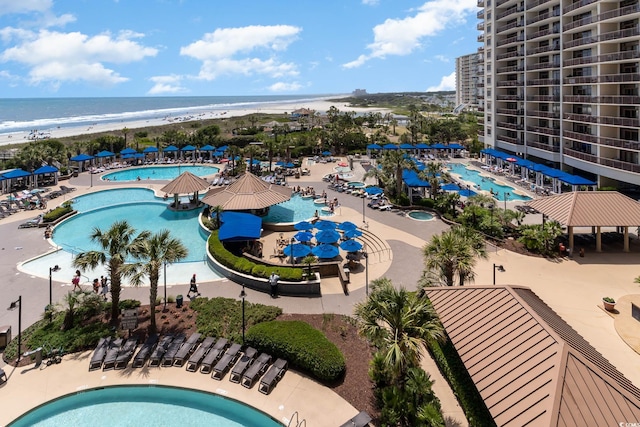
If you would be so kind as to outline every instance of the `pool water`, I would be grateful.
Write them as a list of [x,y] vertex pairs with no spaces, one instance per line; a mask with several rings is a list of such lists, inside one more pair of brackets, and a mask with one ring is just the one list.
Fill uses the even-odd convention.
[[268,215],[263,218],[263,222],[274,223],[294,223],[313,218],[317,210],[319,216],[325,216],[330,215],[330,213],[322,210],[322,206],[315,204],[313,199],[307,198],[303,198],[298,195],[293,195],[290,200],[270,207]]
[[99,191],[79,196],[73,199],[73,209],[79,212],[83,212],[124,202],[129,203],[143,201],[164,201],[160,198],[156,197],[153,190],[142,188],[124,188],[120,189],[114,189]]
[[500,201],[505,201],[505,193],[510,193],[506,198],[508,201],[515,200],[531,200],[531,197],[525,195],[517,194],[512,186],[497,184],[493,178],[480,176],[480,172],[472,169],[468,169],[465,165],[456,163],[449,164],[449,168],[452,172],[461,176],[466,181],[473,182],[477,187],[470,190],[475,190],[479,187],[480,189],[488,192],[493,190],[494,198]]
[[75,426],[100,427],[131,426],[167,426],[274,427],[282,425],[267,415],[251,407],[224,397],[208,393],[180,388],[160,386],[114,386],[75,393],[47,403],[24,415],[8,426],[15,427],[37,426],[42,427]]
[[218,168],[211,166],[180,165],[182,166],[149,166],[128,168],[108,173],[102,176],[100,179],[112,181],[137,181],[139,177],[141,180],[173,180],[186,171],[200,177],[216,174],[219,170]]
[[411,211],[406,215],[415,220],[424,221],[429,221],[434,219],[433,215],[427,212],[421,211]]
[[349,182],[346,184],[350,187],[359,188],[361,188],[365,186],[365,183],[364,182],[352,181],[353,182]]

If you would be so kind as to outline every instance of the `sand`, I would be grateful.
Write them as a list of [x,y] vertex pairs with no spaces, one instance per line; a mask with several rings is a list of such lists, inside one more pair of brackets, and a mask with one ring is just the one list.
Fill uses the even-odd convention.
[[[171,121],[164,117],[159,117],[155,119],[149,119],[126,121],[111,123],[98,123],[88,127],[85,125],[73,127],[73,126],[48,129],[41,129],[40,131],[48,133],[52,139],[81,135],[88,135],[112,131],[120,131],[125,127],[132,130],[149,127],[171,124],[179,120],[183,122],[237,117],[260,113],[261,114],[285,114],[301,108],[305,108],[316,111],[323,115],[333,106],[344,112],[379,112],[384,114],[392,110],[381,108],[374,108],[352,107],[347,104],[342,104],[325,100],[306,101],[284,102],[280,104],[265,104],[261,106],[250,108],[230,108],[222,110],[205,111],[196,115],[190,120],[180,116],[172,117]],[[0,146],[28,142],[29,131],[24,132],[0,133]]]

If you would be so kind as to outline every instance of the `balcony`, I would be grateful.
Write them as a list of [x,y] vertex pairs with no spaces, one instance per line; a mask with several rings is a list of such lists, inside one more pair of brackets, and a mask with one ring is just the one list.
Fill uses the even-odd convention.
[[531,49],[527,49],[527,55],[533,55],[541,53],[550,52],[559,50],[559,45],[560,44],[556,43],[554,44],[545,46],[541,46],[536,48]]
[[524,40],[524,36],[522,35],[516,35],[518,36],[514,36],[506,38],[502,40],[498,40],[496,43],[496,47],[500,47],[508,44],[525,41]]
[[542,134],[554,136],[560,136],[560,129],[558,128],[554,128],[535,126],[527,126],[527,131],[530,132],[540,133]]
[[480,31],[484,31],[484,27],[485,27],[484,21],[482,21],[477,24],[477,30]]
[[588,103],[594,104],[598,103],[598,98],[597,96],[575,95],[566,95],[562,98],[564,102],[573,103],[581,103],[590,104]]
[[500,135],[495,138],[499,141],[507,142],[508,143],[518,145],[524,145],[523,140],[519,138],[515,138],[504,135]]
[[516,28],[524,26],[523,25],[521,21],[516,21],[518,22],[513,22],[496,28],[496,34],[498,34],[511,29]]
[[545,20],[549,18],[556,17],[560,16],[559,10],[553,10],[550,14],[549,12],[537,15],[533,18],[528,19],[527,21],[527,25],[535,24],[536,23]]
[[527,116],[532,117],[540,117],[545,118],[558,119],[560,118],[560,114],[558,112],[554,112],[539,110],[527,110]]
[[621,74],[600,75],[598,78],[598,82],[603,83],[609,83],[632,82],[636,82],[640,81],[640,73],[625,73]]
[[481,20],[485,19],[484,18],[484,9],[483,9],[478,12],[477,13],[477,18]]
[[611,138],[601,137],[598,142],[602,145],[619,148],[631,150],[640,150],[640,142],[636,141],[624,140],[616,138]]
[[484,33],[483,33],[479,35],[478,34],[477,41],[480,43],[484,43]]
[[545,69],[554,68],[559,68],[560,64],[557,62],[541,62],[543,63],[532,64],[527,67],[528,72],[529,71]]
[[636,128],[640,127],[640,120],[635,118],[629,118],[610,116],[600,116],[598,122],[604,125],[610,125]]
[[533,79],[531,80],[527,80],[527,85],[530,86],[546,86],[557,85],[561,84],[559,79]]
[[485,5],[485,0],[478,0],[477,3],[477,7],[483,8]]
[[496,60],[502,60],[510,58],[521,57],[523,56],[523,51],[519,50],[513,50],[515,51],[511,51],[497,55],[496,56]]
[[496,20],[499,20],[509,16],[513,14],[523,12],[525,8],[521,7],[515,6],[508,9],[507,10],[496,15]]
[[497,108],[496,111],[497,114],[510,115],[520,115],[524,114],[524,110],[522,109],[511,109],[501,108]]
[[597,100],[602,104],[609,104],[630,105],[636,105],[640,104],[640,96],[602,96]]
[[640,12],[640,5],[636,4],[636,5],[627,6],[622,8],[617,9],[601,13],[597,17],[597,21],[606,21],[606,20],[635,13]]
[[504,128],[514,130],[523,130],[524,128],[525,127],[521,124],[515,123],[505,122],[499,121],[501,122],[497,122],[497,127],[502,128]]
[[542,143],[534,141],[527,141],[527,146],[533,148],[540,149],[545,151],[559,153],[560,151],[560,147],[558,146],[553,146],[546,143]]
[[594,16],[590,16],[579,20],[573,21],[563,26],[563,31],[565,32],[575,28],[590,24],[595,23],[597,18],[592,17]]
[[534,1],[527,2],[527,10],[530,10],[536,7],[549,2],[550,0],[532,0]]
[[598,118],[599,117],[585,114],[564,113],[564,119],[571,121],[590,123],[598,123]]
[[568,130],[563,130],[563,137],[571,139],[582,142],[594,143],[595,144],[599,143],[599,137],[588,134],[576,132]]
[[559,102],[560,100],[560,96],[558,95],[530,95],[526,97],[528,101],[545,102]]
[[498,100],[515,101],[523,100],[525,96],[521,95],[496,95],[496,99]]
[[601,42],[605,41],[616,40],[626,38],[636,37],[640,34],[640,30],[637,26],[636,28],[630,28],[622,30],[614,31],[600,34],[599,39]]
[[568,85],[577,84],[594,84],[598,82],[599,78],[595,76],[569,76],[563,80],[563,83]]
[[564,148],[563,150],[563,154],[580,160],[586,161],[591,163],[598,164],[598,157],[594,155],[575,150],[568,148]]
[[564,15],[572,11],[577,9],[597,2],[599,0],[581,0],[575,2],[568,6],[563,9],[563,15]]
[[516,72],[520,72],[524,71],[524,67],[521,65],[517,66],[500,67],[495,70],[499,74],[509,73]]
[[579,46],[584,46],[582,45],[597,43],[598,39],[595,37],[584,37],[577,39],[566,42],[563,45],[565,49],[568,49]]
[[625,51],[595,56],[590,56],[578,58],[569,59],[564,61],[564,66],[568,66],[588,64],[599,62],[609,62],[627,60],[640,59],[640,51],[634,50],[629,50]]
[[508,87],[523,86],[524,82],[520,80],[505,80],[501,81],[498,81],[496,84],[497,87]]
[[631,172],[636,173],[640,173],[640,165],[634,163],[626,162],[618,160],[599,157],[594,155],[567,148],[563,149],[563,154],[574,158],[592,163],[617,169]]
[[529,41],[537,38],[546,36],[548,35],[557,34],[560,32],[559,28],[554,28],[552,29],[548,29],[539,31],[531,34],[527,34],[527,40]]

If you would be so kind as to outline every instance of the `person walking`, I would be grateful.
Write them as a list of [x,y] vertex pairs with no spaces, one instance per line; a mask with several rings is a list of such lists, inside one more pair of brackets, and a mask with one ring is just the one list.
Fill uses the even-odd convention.
[[269,278],[270,288],[271,297],[273,298],[277,298],[277,292],[279,276],[273,271],[270,276]]
[[190,299],[193,298],[191,295],[193,292],[194,296],[194,297],[199,296],[201,295],[198,290],[197,285],[196,274],[194,273],[190,281],[190,289],[187,295]]
[[107,295],[109,291],[109,289],[106,276],[102,282],[101,294],[104,300],[107,301]]
[[82,289],[80,286],[80,282],[81,274],[79,270],[76,270],[75,274],[72,279],[72,283],[74,287],[73,286],[73,291],[76,291],[76,289],[80,291],[82,291]]
[[99,293],[100,287],[100,283],[98,278],[95,278],[93,281],[93,285],[92,283],[94,293],[97,294]]

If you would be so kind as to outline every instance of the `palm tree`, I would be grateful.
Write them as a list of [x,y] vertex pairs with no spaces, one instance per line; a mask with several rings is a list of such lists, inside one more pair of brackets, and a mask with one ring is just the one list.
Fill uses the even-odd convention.
[[136,263],[124,265],[122,269],[124,273],[131,276],[131,283],[135,286],[139,286],[142,282],[143,277],[148,276],[150,284],[150,333],[156,333],[156,324],[155,311],[160,270],[165,263],[169,264],[177,262],[185,258],[188,254],[188,250],[179,239],[172,237],[169,230],[164,229],[143,239],[135,240],[130,247],[130,252],[133,257],[141,261]]
[[223,213],[224,209],[221,205],[217,205],[212,207],[211,206],[210,212],[211,214],[215,214],[216,220],[216,229],[219,229],[221,225],[221,214]]
[[444,338],[444,331],[431,304],[427,299],[421,298],[403,288],[396,289],[390,280],[385,277],[372,281],[372,292],[367,300],[356,304],[355,315],[359,323],[359,332],[380,349],[384,357],[385,365],[389,367],[392,373],[392,380],[396,385],[404,383],[405,374],[409,368],[419,366],[422,350],[427,340],[432,339],[440,340]]
[[416,165],[410,158],[405,157],[404,153],[399,150],[389,150],[384,153],[382,158],[380,159],[380,163],[383,173],[393,178],[393,182],[395,183],[395,196],[399,197],[402,192],[402,173],[404,169],[416,170]]
[[111,321],[116,324],[119,314],[119,304],[121,289],[121,280],[123,276],[123,266],[125,265],[126,257],[130,255],[132,246],[141,240],[147,239],[150,233],[145,231],[135,236],[136,230],[125,220],[115,221],[105,233],[98,227],[94,228],[91,236],[91,240],[98,243],[102,250],[97,250],[79,253],[73,260],[73,267],[83,269],[93,269],[99,265],[105,265],[107,268],[107,273],[111,282],[111,288],[110,290],[112,302],[111,313]]
[[464,285],[465,281],[473,282],[475,275],[473,269],[476,263],[475,257],[486,259],[487,253],[481,235],[473,230],[465,227],[456,227],[432,237],[431,241],[423,247],[423,254],[425,258],[425,269],[435,273],[448,286],[453,286],[456,275],[460,286]]

